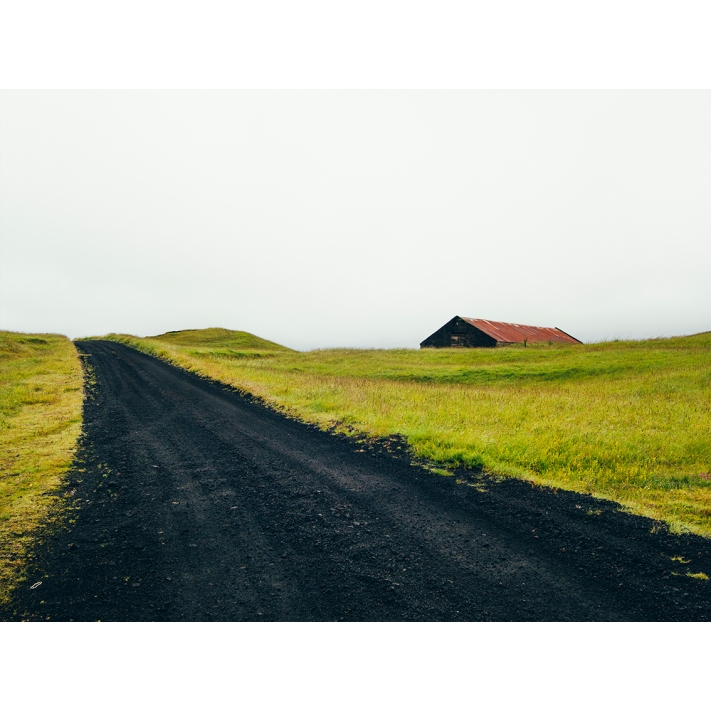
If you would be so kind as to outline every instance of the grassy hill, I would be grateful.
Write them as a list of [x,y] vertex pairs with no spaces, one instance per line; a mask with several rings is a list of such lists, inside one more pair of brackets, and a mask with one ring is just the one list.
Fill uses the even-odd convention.
[[150,340],[173,345],[213,348],[232,349],[240,351],[252,350],[267,351],[289,351],[290,349],[247,332],[218,328],[207,328],[190,330],[172,331],[156,336],[149,337]]
[[678,529],[711,535],[711,433],[711,332],[678,338],[576,345],[543,345],[529,348],[392,350],[327,350],[302,353],[285,349],[266,351],[209,346],[195,331],[193,344],[123,337],[124,342],[196,372],[257,395],[273,405],[312,423],[366,437],[403,435],[417,455],[447,475],[465,466],[616,500],[636,512],[665,520]]
[[51,334],[24,334],[2,331],[0,335],[0,604],[8,602],[10,591],[23,579],[23,569],[29,547],[38,530],[45,524],[57,499],[53,495],[70,465],[81,429],[82,402],[83,398],[82,371],[76,350],[67,337]]

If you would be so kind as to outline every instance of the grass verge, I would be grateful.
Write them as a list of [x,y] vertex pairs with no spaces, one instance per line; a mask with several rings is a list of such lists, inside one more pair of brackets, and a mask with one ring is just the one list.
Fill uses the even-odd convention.
[[523,478],[544,485],[582,492],[619,502],[633,512],[669,522],[672,530],[711,534],[711,332],[687,337],[572,346],[562,345],[494,349],[378,350],[329,350],[300,353],[285,349],[237,348],[216,338],[204,343],[196,330],[187,344],[161,337],[144,339],[114,335],[108,337],[260,397],[272,405],[319,426],[376,437],[404,435],[416,455],[449,472],[459,466],[480,467],[489,472]]
[[0,604],[8,603],[13,589],[22,581],[29,548],[40,528],[48,523],[58,500],[55,494],[72,460],[81,428],[83,392],[82,368],[75,347],[66,337],[52,334],[25,334],[0,331]]

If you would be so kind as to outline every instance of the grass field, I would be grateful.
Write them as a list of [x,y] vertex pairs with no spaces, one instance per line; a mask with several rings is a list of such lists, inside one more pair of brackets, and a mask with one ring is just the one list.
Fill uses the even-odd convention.
[[254,394],[300,418],[330,428],[372,436],[403,435],[417,455],[445,474],[463,465],[615,500],[634,512],[667,521],[673,530],[711,535],[711,478],[701,476],[711,471],[711,332],[688,337],[569,346],[563,345],[485,349],[401,350],[332,350],[296,352],[234,332],[210,329],[204,341],[200,330],[145,339],[122,336],[110,336],[183,367]]
[[72,343],[64,336],[45,334],[23,334],[0,331],[0,603],[7,603],[12,588],[21,581],[28,548],[39,528],[49,521],[58,497],[53,496],[71,462],[80,432],[83,395],[82,371],[78,355]]

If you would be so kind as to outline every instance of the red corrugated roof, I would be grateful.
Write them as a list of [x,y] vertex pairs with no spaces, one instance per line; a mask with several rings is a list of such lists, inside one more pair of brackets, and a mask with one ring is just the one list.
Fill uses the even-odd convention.
[[562,343],[569,343],[573,344],[581,342],[557,328],[539,327],[462,317],[466,321],[501,343],[511,343],[536,342],[548,341]]

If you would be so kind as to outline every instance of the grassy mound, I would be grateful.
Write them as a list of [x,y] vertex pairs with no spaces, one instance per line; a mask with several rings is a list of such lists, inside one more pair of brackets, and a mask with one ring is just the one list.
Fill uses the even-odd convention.
[[56,500],[53,496],[71,462],[81,428],[83,392],[82,371],[76,350],[66,337],[52,334],[28,334],[0,332],[0,605],[8,602],[11,591],[23,578],[27,552],[38,529],[45,524]]
[[252,350],[267,351],[290,351],[290,349],[247,332],[218,328],[173,331],[156,336],[150,337],[149,340],[162,342],[167,344],[200,348],[215,348],[232,349],[240,351]]

